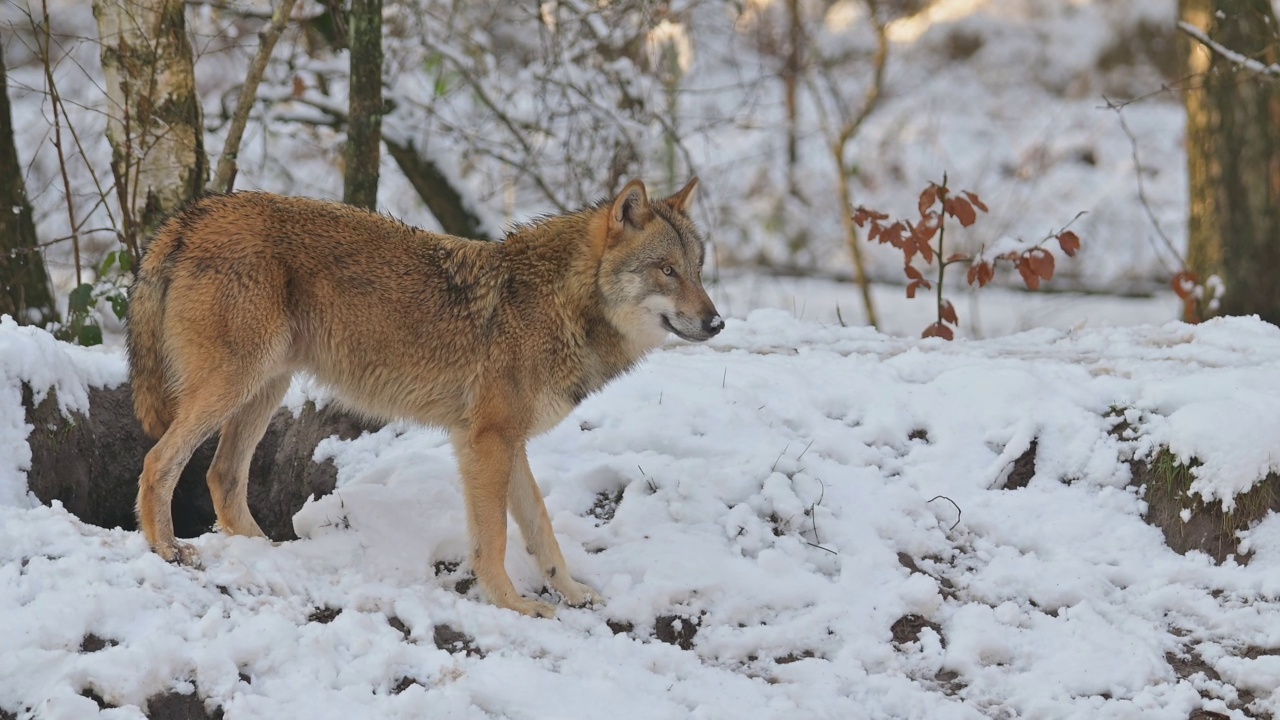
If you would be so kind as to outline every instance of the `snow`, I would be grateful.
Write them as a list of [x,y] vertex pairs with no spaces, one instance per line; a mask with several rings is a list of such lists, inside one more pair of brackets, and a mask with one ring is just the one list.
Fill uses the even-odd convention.
[[[781,310],[756,310],[703,346],[672,341],[530,445],[530,459],[571,569],[609,598],[600,608],[561,608],[556,620],[527,619],[451,589],[467,570],[464,516],[454,460],[443,434],[400,422],[350,440],[326,439],[315,454],[338,465],[337,492],[309,502],[293,520],[302,540],[282,544],[210,534],[196,539],[204,569],[170,566],[148,551],[139,533],[87,526],[61,508],[38,505],[25,491],[27,452],[19,383],[56,391],[67,409],[85,410],[86,387],[122,381],[123,355],[62,345],[40,331],[0,322],[0,709],[25,718],[138,718],[157,692],[195,692],[226,718],[589,718],[1184,718],[1200,707],[1238,718],[1280,712],[1280,519],[1271,514],[1243,535],[1250,561],[1175,554],[1142,518],[1145,505],[1126,462],[1166,446],[1181,459],[1198,458],[1193,492],[1227,502],[1280,464],[1280,330],[1251,318],[1127,327],[1044,328],[986,340],[919,340],[807,320]],[[507,567],[525,592],[541,585],[514,534]],[[1035,473],[1025,488],[1003,489],[1013,461],[1037,442]],[[449,653],[432,641],[438,625],[464,633],[479,653]],[[697,626],[688,650],[656,640],[658,625]],[[914,640],[895,643],[890,627],[908,615],[928,621]],[[294,408],[325,393],[300,379],[286,404]],[[1180,678],[1170,659],[1195,655],[1206,671]],[[619,497],[611,520],[592,510],[602,497]],[[79,651],[88,633],[109,641],[101,651]],[[340,610],[330,623],[308,620],[319,607]],[[437,563],[459,562],[462,568],[437,575]],[[1133,432],[1112,434],[1120,413]],[[86,688],[114,707],[101,711]]]

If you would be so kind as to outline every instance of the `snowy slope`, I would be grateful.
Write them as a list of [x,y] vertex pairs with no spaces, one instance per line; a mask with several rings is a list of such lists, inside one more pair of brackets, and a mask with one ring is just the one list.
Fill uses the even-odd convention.
[[[561,610],[555,621],[523,618],[453,590],[466,571],[463,514],[452,455],[442,435],[402,424],[317,449],[340,467],[338,492],[308,504],[294,520],[302,541],[285,544],[209,535],[196,540],[206,562],[202,571],[171,566],[149,552],[139,534],[86,526],[60,508],[37,506],[24,494],[25,429],[16,399],[18,381],[57,387],[74,407],[77,388],[122,380],[121,356],[60,346],[38,331],[0,326],[0,708],[23,718],[139,718],[149,696],[195,691],[226,718],[1146,718],[1183,720],[1201,706],[1238,719],[1280,712],[1280,519],[1271,515],[1247,533],[1248,564],[1174,553],[1148,523],[1125,460],[1160,446],[1203,462],[1194,483],[1205,496],[1230,497],[1280,465],[1280,330],[1251,319],[1077,331],[1041,330],[985,341],[923,341],[803,322],[779,311],[758,311],[703,347],[673,342],[532,444],[529,454],[572,569],[610,598],[602,608]],[[1002,489],[1013,462],[1037,442],[1035,474],[1024,489]],[[537,572],[513,539],[508,565],[518,586],[534,590]],[[1111,410],[1123,412],[1137,434],[1116,437]],[[1180,656],[1201,663],[1196,673],[1174,670]],[[447,652],[452,631],[472,652]],[[291,401],[316,392],[300,382]]]

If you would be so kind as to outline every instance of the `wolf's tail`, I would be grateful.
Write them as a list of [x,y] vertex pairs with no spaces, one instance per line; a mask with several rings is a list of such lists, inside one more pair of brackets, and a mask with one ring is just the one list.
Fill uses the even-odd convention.
[[172,411],[170,367],[165,349],[164,336],[164,308],[169,282],[169,256],[178,244],[167,230],[171,225],[167,224],[155,236],[146,250],[130,288],[126,334],[130,376],[135,412],[145,432],[156,439],[166,431],[172,420]]

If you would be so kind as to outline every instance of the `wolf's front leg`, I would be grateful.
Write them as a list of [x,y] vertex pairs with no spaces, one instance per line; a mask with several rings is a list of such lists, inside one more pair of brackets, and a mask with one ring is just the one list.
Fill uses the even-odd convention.
[[518,593],[505,569],[508,487],[517,447],[523,457],[523,447],[508,440],[500,431],[474,430],[453,435],[453,444],[459,461],[472,543],[473,567],[482,591],[492,604],[535,617],[554,617],[554,607],[546,602],[524,598]]
[[556,538],[539,488],[528,464],[525,448],[522,444],[516,450],[512,465],[510,484],[510,501],[512,513],[517,521],[530,553],[534,555],[548,585],[570,605],[578,607],[602,602],[603,598],[589,586],[576,581],[571,577]]

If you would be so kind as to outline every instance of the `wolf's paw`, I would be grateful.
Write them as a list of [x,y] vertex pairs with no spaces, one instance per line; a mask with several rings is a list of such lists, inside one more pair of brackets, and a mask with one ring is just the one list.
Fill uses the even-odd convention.
[[566,605],[574,607],[596,606],[604,603],[604,597],[592,588],[584,584],[568,578],[567,581],[557,584],[552,588],[561,595]]
[[155,551],[164,559],[169,562],[190,567],[197,568],[201,567],[201,559],[199,551],[192,545],[175,540],[155,547]]
[[509,605],[509,609],[513,610],[527,616],[539,618],[553,618],[555,615],[555,607],[549,603],[543,601],[530,599],[521,596],[514,599]]

